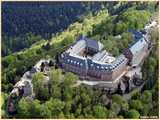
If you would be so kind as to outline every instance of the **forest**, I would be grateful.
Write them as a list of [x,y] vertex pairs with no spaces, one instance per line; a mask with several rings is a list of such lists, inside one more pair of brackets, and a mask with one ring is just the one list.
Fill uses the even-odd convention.
[[[5,21],[5,16],[3,21],[7,23],[2,23],[3,38],[2,42],[5,48],[2,47],[2,53],[5,55],[2,58],[2,108],[2,118],[77,118],[139,118],[142,116],[158,116],[159,112],[158,105],[159,107],[158,98],[158,49],[158,28],[152,29],[150,32],[152,41],[155,45],[151,53],[143,65],[143,78],[148,84],[145,85],[144,90],[133,95],[131,99],[127,101],[118,93],[109,96],[100,88],[91,87],[86,85],[81,85],[76,87],[72,87],[78,78],[78,77],[72,73],[63,74],[60,69],[52,69],[49,74],[51,79],[49,85],[42,84],[43,74],[39,73],[35,74],[33,78],[33,83],[35,95],[34,100],[29,100],[25,98],[20,99],[16,104],[17,111],[15,115],[11,116],[6,112],[7,99],[16,82],[20,80],[21,76],[28,70],[29,70],[34,66],[36,62],[42,58],[53,58],[58,54],[65,50],[67,46],[74,42],[77,36],[82,34],[94,39],[99,40],[104,44],[105,48],[115,56],[119,55],[132,41],[132,36],[128,31],[128,29],[142,30],[145,25],[149,22],[150,18],[153,18],[158,15],[158,10],[156,2],[115,2],[89,3],[90,2],[81,4],[80,3],[76,3],[78,7],[73,8],[68,6],[66,11],[66,3],[64,5],[52,9],[51,5],[41,5],[37,4],[37,8],[33,9],[31,13],[27,7],[27,13],[32,14],[33,19],[38,20],[39,18],[42,23],[37,23],[40,28],[36,31],[37,25],[28,28],[23,26],[30,26],[31,23],[21,24],[15,24],[9,20]],[[58,15],[51,15],[50,12],[59,12],[61,7],[65,9],[65,13],[57,18],[59,22],[53,24],[49,23],[46,25],[42,18],[46,15],[46,20],[51,20]],[[65,14],[71,15],[70,12],[75,10],[73,9],[78,9],[72,17],[69,17]],[[14,25],[13,29],[5,29],[6,24]],[[38,13],[37,10],[39,7],[48,9],[42,9],[43,12]],[[16,10],[22,12],[22,15],[28,16],[27,14],[23,14],[25,7],[23,7],[24,10],[18,9]],[[64,22],[62,17],[67,17],[68,22]],[[19,41],[21,41],[23,46],[19,49]],[[16,22],[23,21],[19,17]],[[117,39],[116,35],[121,35],[121,38]],[[18,16],[16,13],[10,19]],[[6,48],[7,49],[12,52],[5,52]],[[45,35],[49,33],[49,37]],[[68,3],[69,6],[73,4]],[[20,30],[20,28],[27,30]],[[111,102],[112,104],[107,104]]]
[[90,13],[94,14],[103,7],[102,5],[108,6],[113,4],[117,4],[117,2],[110,3],[96,2],[68,2],[64,3],[58,2],[54,2],[51,4],[48,2],[14,2],[8,3],[10,2],[4,2],[2,5],[2,39],[3,37],[2,46],[3,44],[2,51],[2,56],[5,56],[17,51],[19,51],[22,49],[27,48],[34,43],[38,41],[43,38],[48,39],[49,39],[54,36],[55,32],[60,32],[67,28],[70,24],[76,21],[80,21],[83,16]]

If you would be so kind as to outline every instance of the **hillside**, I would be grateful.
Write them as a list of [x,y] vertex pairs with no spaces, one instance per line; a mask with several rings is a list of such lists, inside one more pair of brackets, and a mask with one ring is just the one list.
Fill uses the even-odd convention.
[[[13,52],[19,51],[22,49],[30,47],[32,44],[38,41],[43,38],[45,39],[49,39],[54,36],[55,33],[58,32],[65,30],[69,25],[76,21],[82,19],[80,18],[86,14],[95,14],[98,10],[102,9],[103,2],[68,2],[64,3],[58,2],[51,2],[53,3],[47,2],[3,2],[2,5],[2,35],[3,39],[2,44],[3,44],[2,51],[2,56],[5,56],[12,53]],[[105,4],[109,6],[110,3]]]
[[126,4],[125,2],[118,2],[113,2],[63,2],[65,3],[57,2],[51,2],[53,3],[47,2],[3,2],[2,5],[2,56],[5,56],[11,54],[11,53],[16,52],[29,47],[34,43],[41,40],[42,39],[49,39],[54,36],[56,32],[60,32],[64,30],[71,24],[76,21],[81,21],[85,15],[89,14],[93,15],[97,12],[102,9],[108,9],[109,14],[114,15],[119,14],[125,11],[128,7],[132,7],[135,3],[137,5],[137,9],[146,8],[144,9],[148,9],[153,12],[154,4],[153,4],[149,6],[146,4],[140,4],[137,2],[130,2]]
[[[87,14],[81,18],[81,20],[75,22],[70,24],[67,28],[59,27],[64,29],[60,32],[50,31],[56,34],[47,40],[41,37],[37,38],[37,40],[34,44],[30,43],[30,47],[2,58],[2,83],[3,101],[5,101],[2,106],[3,110],[3,118],[9,117],[5,110],[7,97],[13,88],[13,86],[21,77],[26,71],[30,70],[34,66],[36,62],[43,58],[55,58],[55,56],[65,50],[70,44],[74,42],[77,37],[82,34],[94,39],[99,40],[103,43],[105,48],[115,56],[120,54],[127,45],[132,42],[132,37],[128,30],[131,29],[141,30],[149,21],[153,14],[158,9],[155,9],[155,2],[132,2],[129,6],[122,10],[122,6],[126,6],[127,2],[121,2],[113,6],[115,12],[112,14],[110,9],[107,10],[107,4],[102,7],[104,9],[92,14]],[[83,85],[73,89],[70,85],[75,78],[75,76],[71,74],[67,74],[63,75],[60,70],[53,69],[51,72],[51,76],[54,78],[53,82],[51,89],[52,89],[54,94],[50,94],[47,90],[50,88],[46,87],[37,87],[37,90],[42,90],[41,92],[45,94],[37,94],[38,98],[37,96],[33,101],[27,101],[25,98],[21,99],[19,103],[17,103],[17,114],[13,117],[20,118],[87,118],[136,118],[140,116],[153,115],[157,116],[158,102],[158,96],[156,99],[158,89],[157,84],[153,84],[151,88],[146,87],[144,92],[135,94],[131,100],[132,101],[125,101],[120,95],[116,94],[111,96],[114,104],[110,106],[106,106],[104,103],[104,97],[105,95],[101,89],[93,89],[87,86]],[[144,70],[144,80],[148,80],[150,72],[150,76],[156,76],[151,79],[157,83],[158,72],[156,68],[158,67],[158,58],[155,53],[158,49],[157,45],[147,60],[146,59]],[[155,44],[158,40],[158,33],[156,29],[151,32],[152,39]],[[60,80],[61,77],[67,82],[60,83],[54,80]],[[116,38],[114,37],[121,34],[121,36],[118,43]],[[40,79],[42,75],[36,75],[35,80]],[[148,113],[154,109],[155,112]],[[37,82],[36,85],[39,86],[40,83]],[[147,105],[148,101],[150,103],[148,107]]]

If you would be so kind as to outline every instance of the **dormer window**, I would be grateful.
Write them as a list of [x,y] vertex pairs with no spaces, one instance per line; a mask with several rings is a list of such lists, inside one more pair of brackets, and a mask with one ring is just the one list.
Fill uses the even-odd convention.
[[101,69],[103,70],[104,68],[102,65]]
[[112,69],[112,66],[108,67],[111,69]]

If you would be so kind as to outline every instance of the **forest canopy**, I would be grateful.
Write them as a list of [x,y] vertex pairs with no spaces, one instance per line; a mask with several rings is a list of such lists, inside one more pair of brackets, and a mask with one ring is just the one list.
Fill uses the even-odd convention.
[[[144,89],[141,93],[139,92],[135,93],[129,101],[126,101],[121,95],[117,94],[109,96],[104,93],[104,90],[100,88],[93,88],[87,85],[73,86],[78,78],[74,73],[64,73],[59,69],[53,69],[48,73],[52,81],[47,85],[43,84],[42,81],[44,74],[38,73],[33,76],[33,81],[35,96],[32,100],[24,98],[20,99],[16,106],[17,110],[15,116],[11,116],[6,112],[7,100],[9,95],[14,86],[20,79],[25,72],[29,70],[42,58],[55,58],[56,55],[64,51],[68,46],[74,42],[79,35],[85,35],[88,37],[98,40],[104,44],[105,49],[115,56],[119,55],[133,40],[132,36],[127,30],[131,28],[140,30],[144,28],[145,24],[149,22],[151,17],[157,13],[156,2],[107,2],[95,3],[97,2],[77,3],[68,4],[68,5],[57,3],[57,7],[53,8],[52,5],[42,5],[33,3],[30,7],[32,8],[36,4],[34,9],[28,9],[18,7],[16,12],[11,10],[15,9],[9,2],[6,10],[3,11],[3,16],[8,10],[11,15],[8,20],[4,20],[8,17],[3,17],[3,29],[2,52],[4,56],[2,59],[2,108],[2,117],[7,118],[11,117],[18,118],[138,118],[141,116],[158,116],[158,63],[158,29],[152,29],[150,32],[152,40],[155,45],[149,57],[145,61],[143,68],[144,81],[147,81]],[[30,14],[33,21],[39,21],[31,27],[32,21],[26,24],[25,20],[29,19]],[[10,32],[4,27],[8,25],[12,28]],[[18,16],[17,21],[11,22],[12,18],[13,19]],[[2,10],[5,5],[7,2],[2,4]],[[107,104],[109,100],[113,104]],[[20,16],[24,14],[24,19]],[[16,6],[20,3],[14,3]],[[63,22],[65,18],[67,22]],[[121,38],[117,38],[120,34]],[[71,4],[74,4],[72,9]],[[22,14],[18,15],[19,11]],[[35,12],[37,16],[34,16]],[[22,30],[25,33],[21,33]],[[73,14],[69,13],[73,12]]]

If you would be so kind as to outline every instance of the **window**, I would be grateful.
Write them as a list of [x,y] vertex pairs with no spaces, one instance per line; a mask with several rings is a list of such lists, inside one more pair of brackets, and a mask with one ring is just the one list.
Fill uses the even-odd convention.
[[106,70],[108,70],[108,67],[105,67]]
[[111,69],[112,69],[112,66],[108,67]]
[[91,67],[93,67],[93,64],[91,64]]
[[115,67],[113,64],[112,68],[114,69]]
[[102,65],[101,69],[103,70],[104,68]]

